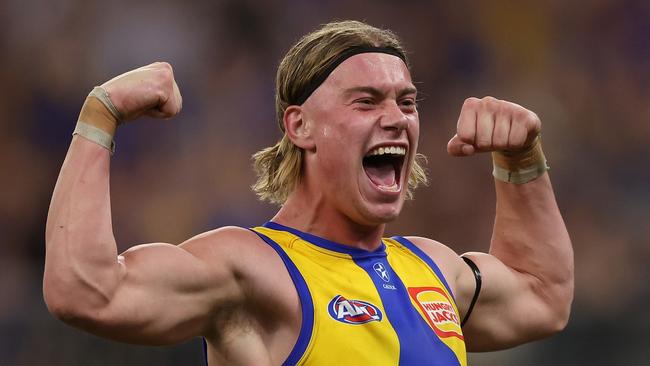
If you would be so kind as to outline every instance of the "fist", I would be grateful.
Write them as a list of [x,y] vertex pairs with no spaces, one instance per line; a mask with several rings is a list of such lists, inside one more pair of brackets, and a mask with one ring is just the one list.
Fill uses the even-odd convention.
[[165,62],[157,62],[125,73],[110,80],[101,85],[108,93],[109,97],[116,108],[124,116],[121,122],[135,119],[143,115],[159,118],[169,118],[180,112],[182,105],[182,98],[177,83],[175,82],[171,65]]
[[466,99],[462,107],[458,121],[456,134],[452,137],[447,146],[448,153],[453,156],[469,156],[477,152],[506,151],[515,151],[525,149],[531,145],[541,130],[541,122],[535,113],[517,104],[487,96],[481,99],[471,97]]

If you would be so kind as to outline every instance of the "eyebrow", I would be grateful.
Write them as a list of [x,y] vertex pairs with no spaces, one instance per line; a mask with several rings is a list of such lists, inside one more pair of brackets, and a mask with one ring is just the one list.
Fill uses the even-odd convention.
[[[384,94],[382,91],[374,87],[368,86],[357,86],[359,87],[354,87],[344,90],[344,94],[347,98],[352,94],[359,92],[362,93],[366,93],[376,98],[381,98]],[[409,94],[416,94],[418,90],[414,87],[405,87],[398,91],[397,96],[398,98]]]

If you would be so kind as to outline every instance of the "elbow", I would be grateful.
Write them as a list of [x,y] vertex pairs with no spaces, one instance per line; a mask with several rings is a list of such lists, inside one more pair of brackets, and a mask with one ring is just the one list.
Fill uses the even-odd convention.
[[[512,336],[514,341],[508,343],[509,347],[525,343],[539,340],[551,337],[561,332],[567,327],[570,317],[570,306],[566,307],[550,306],[545,305],[536,309],[529,319],[534,319],[534,322],[524,320],[521,324],[522,328],[514,329]],[[525,334],[525,336],[520,336]]]
[[559,310],[556,314],[548,319],[547,323],[547,332],[546,336],[551,336],[556,334],[562,331],[567,327],[570,317],[570,305],[567,309],[563,309]]
[[56,291],[50,286],[44,284],[43,295],[44,301],[49,312],[51,314],[56,318],[68,324],[72,325],[79,322],[82,317],[82,313],[79,304],[75,304],[71,297],[66,295],[60,291]]
[[56,318],[72,326],[83,328],[85,324],[92,323],[98,314],[97,309],[103,308],[103,301],[100,302],[98,296],[80,291],[76,291],[73,287],[67,286],[61,281],[54,281],[45,276],[43,284],[43,295],[44,301],[49,312]]
[[58,296],[51,296],[46,293],[44,296],[45,303],[49,312],[57,319],[73,327],[92,332],[95,327],[103,321],[101,318],[104,307],[98,307],[86,302],[76,301]]
[[78,324],[82,318],[80,310],[71,305],[70,302],[63,299],[54,298],[51,296],[45,295],[44,297],[47,308],[50,313],[56,318],[66,323],[71,325]]
[[570,265],[563,271],[557,271],[554,278],[537,287],[536,291],[541,304],[545,310],[546,317],[542,317],[546,326],[542,326],[546,331],[546,336],[554,335],[564,330],[569,323],[574,295],[574,271],[572,261]]
[[557,303],[555,312],[556,324],[555,333],[559,332],[565,329],[569,322],[574,295],[574,279],[573,268],[572,268],[561,286],[559,286]]
[[78,302],[74,301],[75,296],[65,289],[66,287],[46,275],[43,282],[43,298],[49,312],[58,319],[66,323],[73,323],[81,317],[80,307]]
[[572,305],[573,299],[573,286],[571,286],[570,293],[567,294],[565,299],[562,302],[557,311],[557,316],[556,314],[554,333],[557,333],[565,329],[570,319]]
[[564,330],[569,323],[573,298],[573,282],[564,286],[557,296],[555,296],[553,301],[547,304],[548,306],[547,316],[544,322],[545,336],[546,337],[556,334]]

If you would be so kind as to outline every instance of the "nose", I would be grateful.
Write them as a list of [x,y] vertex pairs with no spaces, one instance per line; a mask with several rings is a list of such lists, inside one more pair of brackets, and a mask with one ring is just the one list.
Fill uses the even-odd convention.
[[402,131],[408,127],[408,116],[400,108],[396,101],[392,100],[386,102],[385,111],[381,118],[380,125],[383,129]]

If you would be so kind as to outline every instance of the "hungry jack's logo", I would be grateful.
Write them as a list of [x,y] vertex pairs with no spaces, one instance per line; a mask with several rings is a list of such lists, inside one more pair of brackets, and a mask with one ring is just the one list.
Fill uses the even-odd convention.
[[463,340],[462,330],[461,330],[459,317],[447,294],[441,288],[435,287],[419,287],[415,288],[408,288],[408,292],[412,299],[418,306],[424,315],[426,320],[438,336],[442,338],[452,337],[456,337]]
[[349,300],[339,294],[332,299],[328,305],[328,311],[330,316],[337,321],[349,324],[363,324],[374,321],[381,321],[383,316],[380,310],[375,305],[359,300]]

